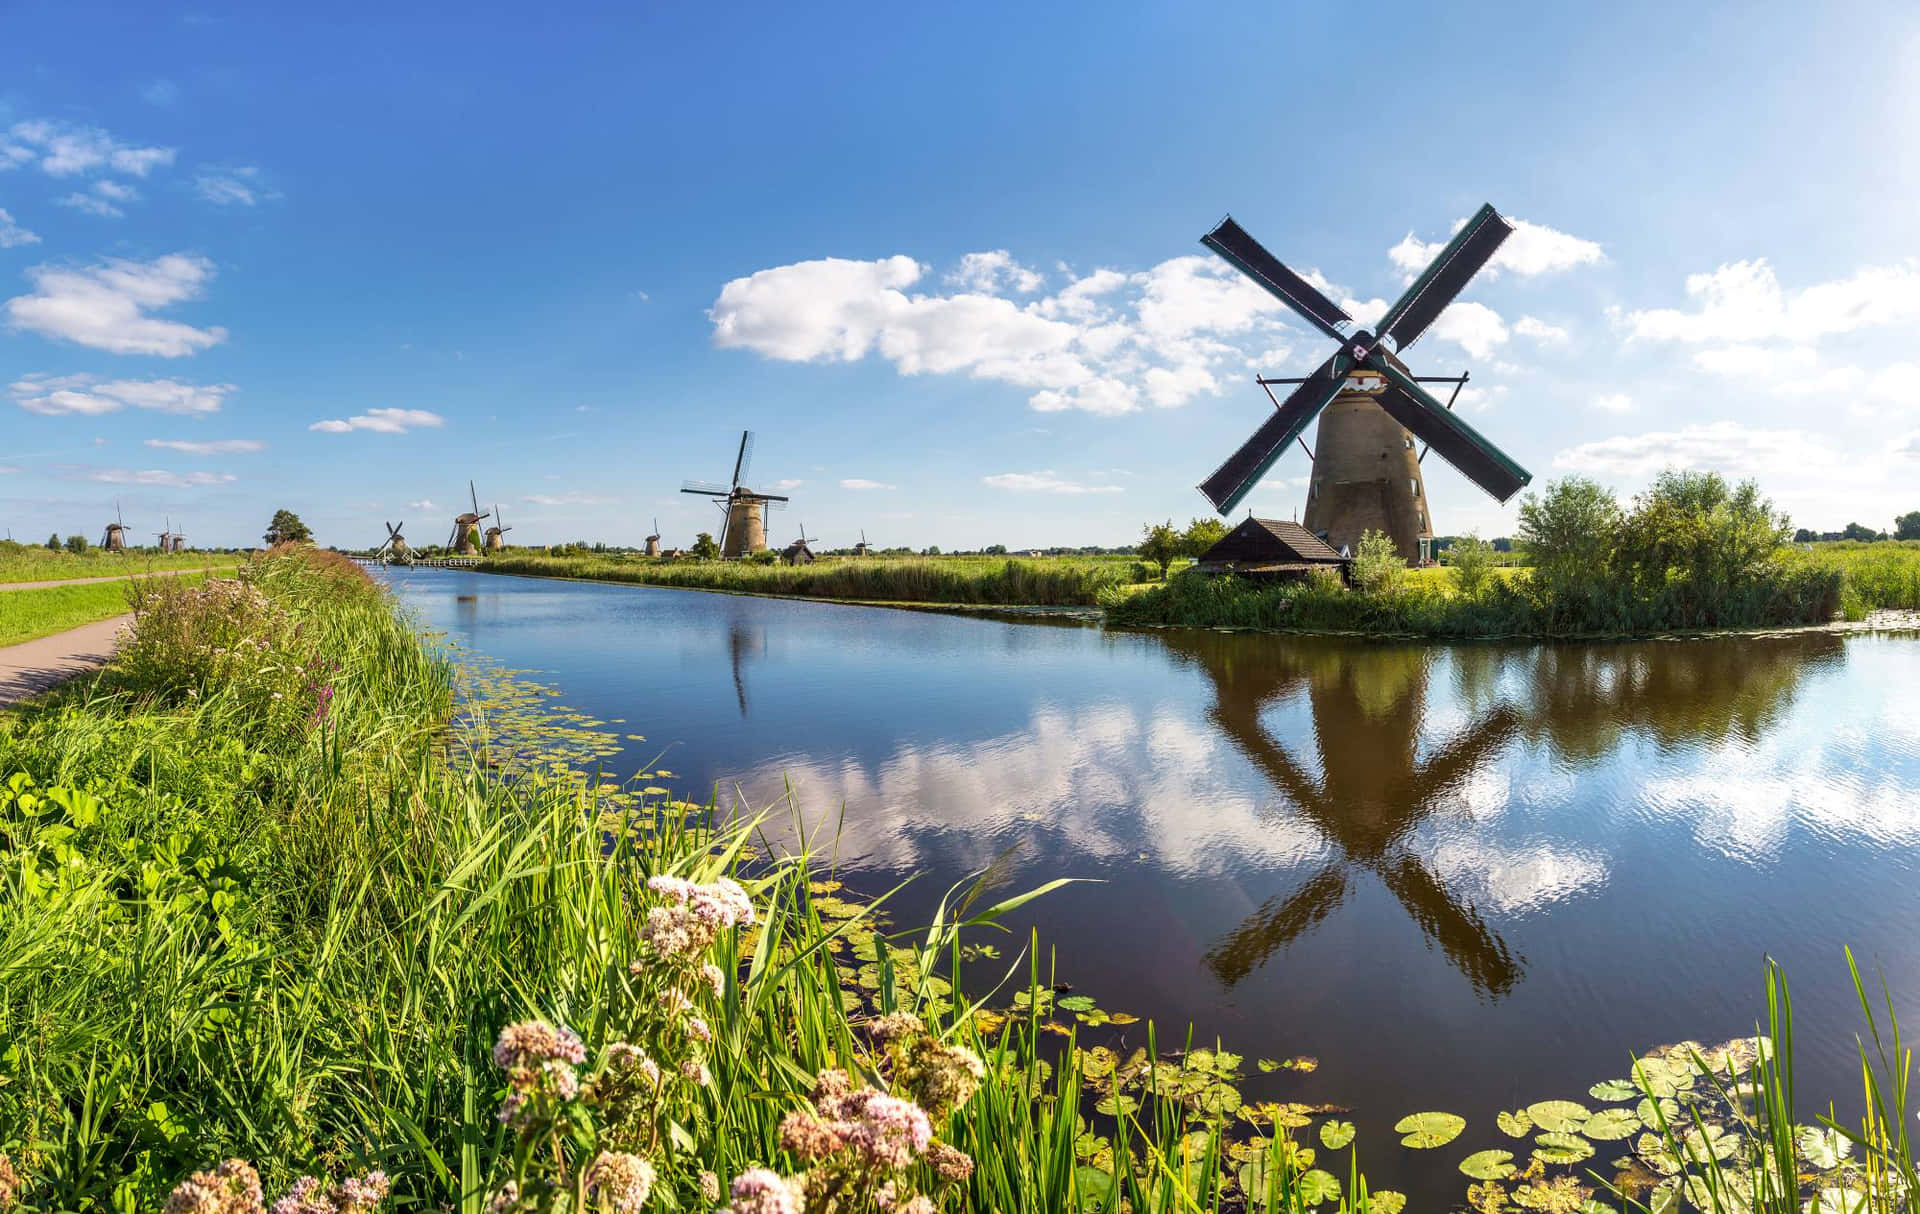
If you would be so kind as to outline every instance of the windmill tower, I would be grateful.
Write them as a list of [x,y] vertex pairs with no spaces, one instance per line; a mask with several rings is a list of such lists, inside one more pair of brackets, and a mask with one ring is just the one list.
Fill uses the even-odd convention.
[[116,519],[106,525],[100,545],[103,550],[112,551],[124,551],[126,530],[121,514],[119,503],[116,501]]
[[656,516],[653,521],[652,532],[646,537],[645,546],[645,556],[657,559],[661,554],[660,533]]
[[387,531],[387,538],[373,555],[383,563],[409,563],[409,549],[402,533],[404,521],[399,524],[383,523]]
[[470,479],[470,497],[471,509],[456,516],[447,545],[448,550],[461,555],[476,555],[480,540],[479,523],[491,516],[478,510],[477,495]]
[[[1228,217],[1201,242],[1340,345],[1313,374],[1303,379],[1259,379],[1278,410],[1199,486],[1222,515],[1230,513],[1317,416],[1319,420],[1304,525],[1336,548],[1353,549],[1366,529],[1386,532],[1406,561],[1427,560],[1433,531],[1416,443],[1423,442],[1497,500],[1506,502],[1532,479],[1528,473],[1421,386],[1425,383],[1452,382],[1457,393],[1467,378],[1415,377],[1398,358],[1427,330],[1510,235],[1513,227],[1488,204],[1469,220],[1371,331],[1363,328],[1309,282],[1288,268]],[[1283,400],[1270,393],[1274,383],[1294,386]]]
[[169,517],[166,521],[166,529],[159,533],[155,533],[158,543],[158,553],[165,554],[171,552],[174,537]]
[[725,514],[720,546],[722,559],[738,558],[766,550],[765,515],[767,510],[783,508],[788,498],[781,495],[756,493],[741,483],[751,459],[753,440],[752,431],[743,431],[731,483],[725,486],[712,482],[686,481],[681,492],[714,498]]
[[860,533],[861,537],[860,541],[854,546],[853,553],[856,557],[864,557],[869,555],[869,545],[864,534],[864,529],[862,528]]
[[799,536],[782,551],[782,559],[785,564],[792,566],[814,563],[816,558],[810,547],[811,542],[817,542],[817,537],[805,537],[804,521],[800,525]]
[[503,552],[505,547],[504,534],[513,528],[504,525],[503,515],[496,503],[493,513],[495,525],[486,529],[485,538],[485,550],[490,553]]
[[187,550],[185,543],[186,536],[184,532],[176,532],[173,537],[170,551],[174,553],[182,553]]

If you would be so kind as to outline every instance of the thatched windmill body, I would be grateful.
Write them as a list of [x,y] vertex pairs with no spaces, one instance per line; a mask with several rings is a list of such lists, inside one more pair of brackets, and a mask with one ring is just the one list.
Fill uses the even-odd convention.
[[513,528],[504,524],[503,515],[496,503],[493,513],[495,525],[487,528],[485,536],[485,550],[490,553],[501,552],[505,549],[504,534]]
[[817,542],[817,537],[805,537],[805,527],[802,521],[799,536],[784,549],[781,554],[783,562],[788,565],[813,564],[816,558],[810,546],[811,542]]
[[856,557],[864,557],[868,555],[870,548],[867,540],[864,534],[863,528],[860,533],[861,537],[860,541],[854,546],[853,553]]
[[478,511],[477,494],[470,479],[470,497],[471,509],[456,516],[447,545],[448,549],[460,555],[475,555],[480,541],[479,524],[489,517],[489,513]]
[[398,524],[384,523],[388,537],[373,555],[384,563],[409,563],[410,550],[402,533],[404,521]]
[[186,538],[184,531],[178,531],[173,534],[171,545],[167,550],[173,553],[182,553],[187,550],[185,542]]
[[124,551],[126,531],[118,502],[116,502],[116,519],[106,525],[100,545],[102,549],[109,551]]
[[647,557],[657,558],[661,556],[660,531],[656,517],[653,521],[652,531],[645,539],[645,553]]
[[681,492],[714,498],[725,514],[720,546],[722,559],[742,557],[766,550],[765,515],[768,510],[784,508],[789,499],[781,495],[754,492],[743,484],[752,455],[753,436],[751,431],[743,431],[731,483],[724,486],[714,482],[686,481]]
[[165,554],[171,552],[175,533],[171,530],[170,517],[166,521],[166,529],[159,533],[155,533],[158,544],[158,552]]

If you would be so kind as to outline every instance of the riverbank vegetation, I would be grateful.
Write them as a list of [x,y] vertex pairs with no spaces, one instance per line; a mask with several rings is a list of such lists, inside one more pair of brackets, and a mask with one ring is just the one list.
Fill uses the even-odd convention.
[[[128,613],[141,600],[143,588],[139,582],[111,581],[0,591],[0,647],[20,643]],[[202,581],[206,574],[190,572],[166,579],[188,585]]]
[[1143,581],[1149,571],[1126,558],[1076,557],[1007,558],[983,557],[823,558],[811,564],[791,566],[767,561],[711,561],[582,556],[562,557],[513,554],[489,557],[480,568],[488,572],[853,601],[981,605],[1097,606],[1102,590]]
[[1444,570],[1407,571],[1383,536],[1364,539],[1355,555],[1350,591],[1330,576],[1277,584],[1183,572],[1158,589],[1106,598],[1107,618],[1117,624],[1223,626],[1469,637],[1615,635],[1684,630],[1791,626],[1829,622],[1842,612],[1858,619],[1873,609],[1920,607],[1920,545],[1824,545],[1809,551],[1792,546],[1787,522],[1750,482],[1732,486],[1714,473],[1668,472],[1626,507],[1595,482],[1569,477],[1527,497],[1521,508],[1520,547],[1529,564],[1523,570],[1498,569],[1482,545],[1458,541]]
[[118,577],[178,569],[233,568],[238,559],[228,554],[201,551],[165,554],[138,548],[110,552],[93,546],[77,554],[63,547],[56,551],[43,547],[0,540],[0,584],[105,577]]

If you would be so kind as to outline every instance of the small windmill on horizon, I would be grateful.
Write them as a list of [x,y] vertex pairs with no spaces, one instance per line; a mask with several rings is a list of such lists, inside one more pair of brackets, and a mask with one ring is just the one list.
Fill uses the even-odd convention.
[[447,545],[449,551],[462,555],[474,555],[478,553],[480,538],[478,525],[491,515],[478,509],[476,492],[471,479],[469,483],[471,509],[456,516]]
[[166,529],[158,533],[154,533],[158,541],[158,553],[165,554],[171,552],[175,533],[171,530],[170,516],[166,520]]
[[505,549],[504,534],[513,528],[504,524],[503,515],[497,505],[493,508],[494,526],[487,528],[485,536],[485,551],[490,552],[501,552]]
[[754,439],[751,431],[743,431],[731,483],[725,486],[714,482],[685,481],[681,492],[715,499],[725,514],[720,542],[720,554],[723,559],[737,558],[766,550],[765,515],[768,510],[783,508],[790,499],[782,495],[754,492],[743,484],[751,459]]
[[863,527],[860,531],[860,541],[854,546],[853,555],[857,557],[864,557],[869,555],[870,547],[864,533]]
[[782,551],[782,561],[788,565],[813,564],[816,558],[810,546],[814,542],[818,542],[817,537],[806,537],[804,522],[800,522],[799,536]]
[[645,556],[658,558],[661,554],[661,537],[657,517],[652,520],[652,530],[645,540]]
[[124,551],[126,530],[121,513],[120,504],[116,500],[116,519],[105,526],[100,546],[104,551]]
[[373,555],[384,563],[409,563],[410,550],[402,533],[404,521],[398,524],[384,522],[387,532],[387,538]]

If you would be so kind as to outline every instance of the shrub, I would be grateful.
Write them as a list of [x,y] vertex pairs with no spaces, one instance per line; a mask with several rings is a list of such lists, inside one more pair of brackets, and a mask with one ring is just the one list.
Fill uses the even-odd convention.
[[1392,539],[1384,533],[1369,529],[1361,537],[1355,549],[1350,573],[1355,588],[1363,594],[1388,597],[1398,593],[1406,580],[1407,566]]
[[1447,563],[1456,592],[1462,597],[1470,600],[1480,598],[1494,577],[1493,568],[1495,557],[1490,545],[1472,533],[1455,540],[1446,553]]

